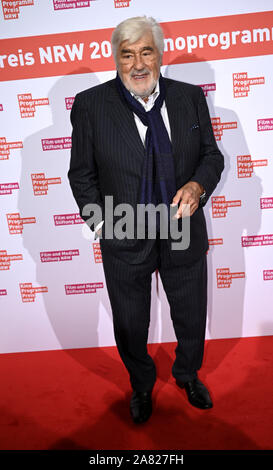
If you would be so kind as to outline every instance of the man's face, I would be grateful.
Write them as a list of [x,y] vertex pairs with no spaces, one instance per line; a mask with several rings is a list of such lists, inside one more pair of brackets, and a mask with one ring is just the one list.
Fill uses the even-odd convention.
[[134,94],[143,98],[149,96],[153,90],[159,77],[160,69],[160,55],[155,45],[152,33],[147,31],[139,40],[134,43],[130,44],[128,40],[121,43],[117,53],[117,69],[121,79],[128,90]]

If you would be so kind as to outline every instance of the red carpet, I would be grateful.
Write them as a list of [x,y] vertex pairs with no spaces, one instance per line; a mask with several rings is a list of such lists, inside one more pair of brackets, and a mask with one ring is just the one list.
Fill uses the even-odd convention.
[[210,340],[206,342],[204,362],[200,376],[211,392],[214,403],[212,410],[199,410],[192,407],[186,399],[185,392],[177,387],[171,374],[175,343],[169,343],[149,345],[149,350],[157,365],[158,378],[154,391],[154,413],[148,422],[139,426],[132,423],[129,413],[130,387],[127,373],[120,360],[115,347],[5,354],[0,355],[1,384],[0,393],[1,412],[0,425],[0,449],[12,450],[19,449],[43,450],[50,449],[128,449],[237,450],[273,450],[273,399],[272,360],[273,336],[240,339]]

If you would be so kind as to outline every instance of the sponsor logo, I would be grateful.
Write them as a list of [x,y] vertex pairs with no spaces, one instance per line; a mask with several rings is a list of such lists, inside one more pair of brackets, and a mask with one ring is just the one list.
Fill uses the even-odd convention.
[[34,4],[34,0],[1,0],[3,13],[4,17],[5,20],[16,19],[18,19],[20,11],[20,7],[25,6],[33,6]]
[[89,283],[75,284],[65,285],[65,291],[66,295],[84,294],[95,293],[96,293],[98,288],[103,288],[103,283],[101,282],[95,282],[93,283]]
[[231,273],[229,268],[218,268],[220,269],[216,269],[217,281],[217,288],[230,288],[233,279],[244,278],[245,278],[245,273],[243,272],[237,272]]
[[53,150],[60,150],[67,149],[71,148],[72,142],[71,144],[72,141],[71,137],[59,137],[61,138],[41,139],[43,152],[44,151]]
[[212,83],[208,84],[201,84],[198,86],[202,87],[203,91],[204,91],[204,95],[207,97],[208,96],[208,92],[213,91],[217,90],[216,89],[216,83]]
[[273,234],[267,234],[265,235],[259,235],[247,236],[243,236],[241,237],[242,247],[259,246],[273,245]]
[[[165,33],[163,65],[195,62],[255,56],[273,55],[273,43],[271,15],[266,12],[257,12],[252,13],[176,21],[162,23],[162,27]],[[75,73],[75,66],[84,74],[86,68],[91,69],[93,73],[104,71],[112,71],[115,67],[111,47],[112,28],[55,34],[10,38],[1,40],[1,53],[0,57],[1,81],[20,79],[66,75]],[[16,66],[16,74],[13,72]]]
[[74,97],[66,97],[65,100],[65,105],[67,110],[71,110],[72,108],[73,103],[74,101]]
[[10,155],[10,150],[13,149],[23,148],[23,142],[21,141],[11,142],[7,142],[5,137],[0,137],[0,160],[8,160]]
[[223,238],[217,238],[213,239],[209,239],[208,242],[209,240],[209,246],[218,245],[223,245]]
[[115,8],[119,8],[128,7],[130,6],[130,1],[132,0],[122,1],[118,0],[114,0],[114,2]]
[[102,257],[101,252],[100,243],[93,242],[95,243],[92,244],[93,248],[93,252],[95,263],[102,263]]
[[35,117],[36,107],[37,106],[49,105],[49,101],[48,98],[44,98],[32,99],[32,97],[31,93],[28,93],[24,94],[20,94],[16,96],[18,96],[19,108],[21,116],[21,118],[26,118]]
[[10,214],[6,214],[7,218],[8,226],[10,235],[11,234],[22,234],[24,226],[24,224],[27,224],[36,223],[36,219],[35,217],[25,218],[21,218],[19,213],[14,213]]
[[267,198],[260,198],[260,208],[263,209],[268,209],[273,208],[273,197],[269,197]]
[[48,288],[46,286],[40,287],[34,287],[33,288],[32,283],[21,283],[19,284],[22,302],[34,302],[36,298],[36,294],[39,293],[44,293],[48,292]]
[[212,204],[212,217],[217,218],[222,217],[226,217],[227,213],[229,207],[240,207],[241,205],[241,200],[235,200],[227,201],[225,200],[225,196],[216,196],[211,198]]
[[258,77],[248,78],[247,73],[233,73],[233,92],[234,98],[247,97],[250,90],[250,86],[253,85],[257,85],[266,83],[264,77]]
[[31,174],[32,183],[33,187],[34,195],[46,195],[48,191],[48,185],[57,184],[61,184],[61,179],[60,177],[56,178],[45,178],[45,174],[43,173],[39,173],[35,174]]
[[53,4],[54,10],[60,10],[69,9],[80,8],[89,7],[91,2],[96,1],[94,0],[53,0]]
[[239,155],[241,156],[237,156],[237,174],[238,178],[247,178],[252,176],[253,171],[253,167],[262,166],[267,166],[268,164],[268,160],[266,159],[251,160],[251,155]]
[[75,214],[68,214],[54,215],[54,222],[55,226],[64,225],[70,225],[83,224],[84,222],[83,220],[78,213],[73,213]]
[[12,191],[20,188],[18,183],[3,183],[1,184],[0,185],[0,195],[12,194]]
[[257,122],[257,130],[260,131],[264,131],[273,130],[273,118],[268,118],[270,119],[258,119]]
[[273,270],[263,270],[263,280],[273,280]]
[[219,245],[223,245],[223,239],[221,238],[217,238],[215,239],[209,239],[209,241],[208,239],[209,247],[207,251],[206,253],[207,255],[210,249],[210,246]]
[[5,289],[0,289],[0,296],[8,295],[7,294],[7,290]]
[[6,250],[1,250],[0,253],[0,270],[9,270],[11,265],[11,261],[13,261],[22,260],[23,258],[22,254],[14,254],[8,255]]
[[236,121],[232,122],[221,122],[221,121],[220,117],[213,117],[215,118],[211,118],[212,125],[215,138],[218,141],[220,141],[223,135],[223,131],[225,130],[236,129],[237,127],[237,123]]
[[79,256],[79,251],[80,250],[77,249],[73,250],[68,250],[54,251],[40,252],[40,256],[41,262],[56,262],[72,260],[72,256]]

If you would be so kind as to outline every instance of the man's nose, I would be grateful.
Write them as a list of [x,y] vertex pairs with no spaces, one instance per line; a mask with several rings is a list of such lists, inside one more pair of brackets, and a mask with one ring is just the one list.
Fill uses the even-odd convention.
[[144,62],[142,56],[140,54],[136,54],[134,58],[134,68],[138,70],[142,70],[140,69],[144,68]]

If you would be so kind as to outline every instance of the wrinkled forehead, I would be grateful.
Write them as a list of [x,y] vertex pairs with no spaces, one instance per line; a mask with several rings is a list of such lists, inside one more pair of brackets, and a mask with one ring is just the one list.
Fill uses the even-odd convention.
[[147,50],[154,51],[158,53],[158,50],[155,43],[153,35],[151,31],[145,31],[147,32],[143,33],[135,40],[131,38],[122,41],[119,45],[119,51],[120,53],[131,52],[140,52],[143,50]]

